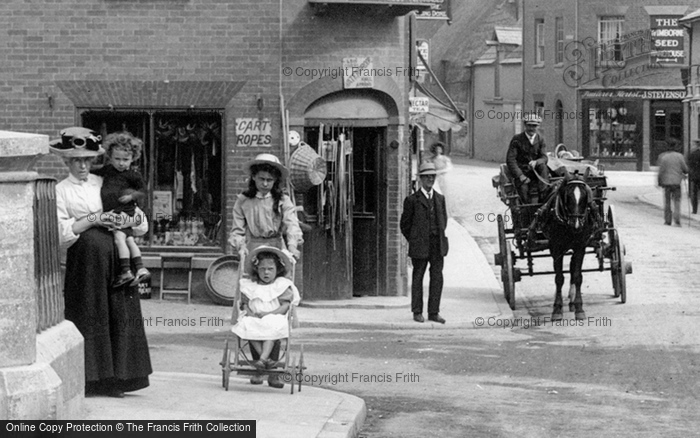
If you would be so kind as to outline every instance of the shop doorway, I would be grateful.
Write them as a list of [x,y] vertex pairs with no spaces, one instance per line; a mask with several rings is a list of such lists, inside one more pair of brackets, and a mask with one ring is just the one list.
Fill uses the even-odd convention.
[[658,101],[651,101],[651,118],[650,123],[652,140],[650,154],[650,164],[654,166],[657,165],[658,156],[662,153],[670,149],[672,144],[672,139],[678,140],[680,146],[683,144],[683,118],[682,103],[678,101],[656,100]]
[[386,128],[353,128],[352,132],[353,142],[353,176],[354,182],[353,235],[353,296],[374,296],[379,295],[379,285],[384,283],[379,273],[382,272],[385,251],[381,244],[380,237],[383,233],[379,207],[385,198],[384,187],[379,171],[383,166],[381,165],[385,142]]
[[304,210],[309,217],[315,218],[316,227],[305,239],[305,268],[304,281],[305,295],[310,298],[348,298],[352,296],[378,296],[385,281],[386,252],[384,215],[386,194],[384,157],[386,142],[386,127],[357,127],[325,124],[317,128],[306,128],[304,132],[305,141],[314,147],[327,162],[328,170],[325,183],[308,191],[304,197]]

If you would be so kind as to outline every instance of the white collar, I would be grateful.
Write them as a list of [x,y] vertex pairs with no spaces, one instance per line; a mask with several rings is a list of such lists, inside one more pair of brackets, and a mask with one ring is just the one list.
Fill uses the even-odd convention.
[[537,135],[537,132],[536,132],[531,136],[526,133],[528,132],[525,132],[526,135],[531,143],[533,143]]
[[264,199],[269,198],[272,196],[270,191],[266,195],[262,195],[259,191],[257,192],[256,193],[256,198],[260,199]]
[[83,185],[83,184],[88,182],[90,178],[90,174],[88,174],[88,179],[86,180],[81,180],[74,176],[73,174],[69,173],[67,180],[70,182],[77,185]]
[[433,189],[429,192],[424,189],[426,188],[421,187],[421,190],[427,199],[431,199],[433,191]]

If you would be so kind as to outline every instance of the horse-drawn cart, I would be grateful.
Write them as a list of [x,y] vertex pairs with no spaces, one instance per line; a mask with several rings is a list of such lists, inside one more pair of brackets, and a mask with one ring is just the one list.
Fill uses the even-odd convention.
[[[555,216],[566,215],[566,208],[561,206],[556,191],[569,183],[576,183],[580,189],[579,193],[587,194],[592,225],[590,235],[583,240],[580,257],[578,289],[580,293],[580,272],[610,271],[615,297],[619,297],[622,303],[626,302],[626,275],[632,273],[632,264],[625,260],[625,247],[615,226],[615,214],[613,206],[605,206],[607,192],[616,188],[608,186],[606,176],[592,163],[550,157],[550,168],[558,168],[559,172],[552,174],[550,181],[552,192],[545,202],[523,203],[514,184],[511,174],[506,164],[500,165],[500,173],[492,178],[492,182],[502,202],[509,207],[512,221],[507,224],[502,214],[497,216],[499,252],[495,256],[495,264],[501,267],[501,276],[505,298],[513,311],[516,307],[515,292],[515,283],[519,282],[524,274],[529,276],[555,274],[559,269],[557,292],[560,300],[562,276],[561,265],[557,268],[556,254],[553,254],[554,243],[538,223],[542,214],[549,212]],[[554,271],[534,272],[534,258],[554,257]],[[583,269],[583,254],[594,254],[598,263],[598,267]],[[566,245],[555,245],[562,248],[566,255],[572,255],[574,250]],[[570,310],[573,310],[574,276],[572,275]],[[527,263],[524,270],[516,266],[517,260],[523,260]],[[583,310],[577,309],[577,318],[584,315]]]

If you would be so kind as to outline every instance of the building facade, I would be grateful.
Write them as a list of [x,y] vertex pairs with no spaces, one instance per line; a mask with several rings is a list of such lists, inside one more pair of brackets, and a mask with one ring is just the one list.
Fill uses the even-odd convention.
[[[4,100],[0,115],[4,129],[45,134],[55,138],[61,128],[77,125],[89,127],[104,135],[125,128],[144,140],[144,158],[139,165],[148,185],[149,199],[145,209],[151,218],[151,231],[139,242],[146,258],[157,268],[161,253],[194,253],[193,266],[200,281],[213,259],[232,251],[227,244],[234,201],[248,183],[242,165],[261,152],[289,156],[283,140],[285,124],[328,161],[328,175],[325,183],[306,192],[295,192],[297,205],[304,208],[300,218],[308,225],[298,283],[306,299],[348,298],[354,295],[406,295],[406,253],[398,225],[402,201],[410,188],[407,117],[411,39],[405,17],[410,11],[429,9],[431,1],[287,1],[281,0],[156,2],[95,0],[67,2],[9,0],[0,5],[0,17],[7,39],[0,49],[0,94]],[[38,160],[35,170],[62,180],[67,174],[64,164],[51,155]]]
[[688,30],[690,40],[689,67],[686,104],[686,109],[688,116],[688,122],[686,135],[690,142],[690,147],[688,151],[692,150],[693,146],[697,146],[700,139],[700,69],[698,68],[700,65],[700,39],[700,9],[691,11],[680,21]]
[[[502,114],[516,110],[521,106],[521,71],[519,48],[520,34],[511,30],[520,27],[521,0],[475,0],[452,3],[453,19],[452,24],[438,27],[425,25],[420,29],[420,35],[425,38],[431,48],[430,64],[447,92],[465,116],[464,129],[442,133],[434,138],[447,142],[451,154],[473,158],[500,162],[504,161],[508,144],[514,130],[514,123],[503,123]],[[482,118],[475,117],[477,111],[485,111]],[[426,87],[431,87],[435,93],[439,92],[429,81]],[[494,117],[489,119],[486,114],[490,114]],[[518,41],[511,40],[514,35]]]
[[671,147],[676,140],[687,146],[689,141],[683,133],[687,118],[682,102],[686,95],[685,72],[688,65],[689,38],[678,20],[699,2],[650,1],[644,4],[626,1],[567,1],[538,0],[525,2],[523,8],[523,109],[539,111],[543,119],[541,130],[549,144],[563,143],[571,150],[577,150],[585,157],[598,160],[609,169],[630,170],[646,170],[655,165],[658,155]]
[[485,42],[488,48],[473,64],[471,68],[473,73],[473,89],[470,94],[473,98],[473,112],[469,121],[473,128],[471,138],[473,157],[482,160],[504,162],[510,141],[514,135],[521,132],[522,91],[521,84],[522,67],[521,50],[522,28],[495,26],[492,38]]

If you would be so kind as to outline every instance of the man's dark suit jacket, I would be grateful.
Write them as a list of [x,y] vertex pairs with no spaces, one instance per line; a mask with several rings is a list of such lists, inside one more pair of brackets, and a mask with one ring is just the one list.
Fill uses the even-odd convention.
[[[418,190],[404,199],[403,210],[400,221],[400,228],[402,233],[409,243],[409,257],[416,258],[426,259],[430,258],[430,243],[429,202],[421,190]],[[438,224],[438,231],[440,239],[440,249],[443,257],[447,255],[449,247],[445,231],[447,223],[447,217],[445,199],[443,195],[433,190],[433,194]]]
[[507,165],[514,179],[518,180],[521,175],[529,173],[530,171],[528,163],[532,160],[537,160],[539,164],[546,164],[547,158],[544,152],[546,145],[541,135],[538,133],[535,139],[535,144],[531,145],[525,131],[512,137],[508,150],[506,159]]

